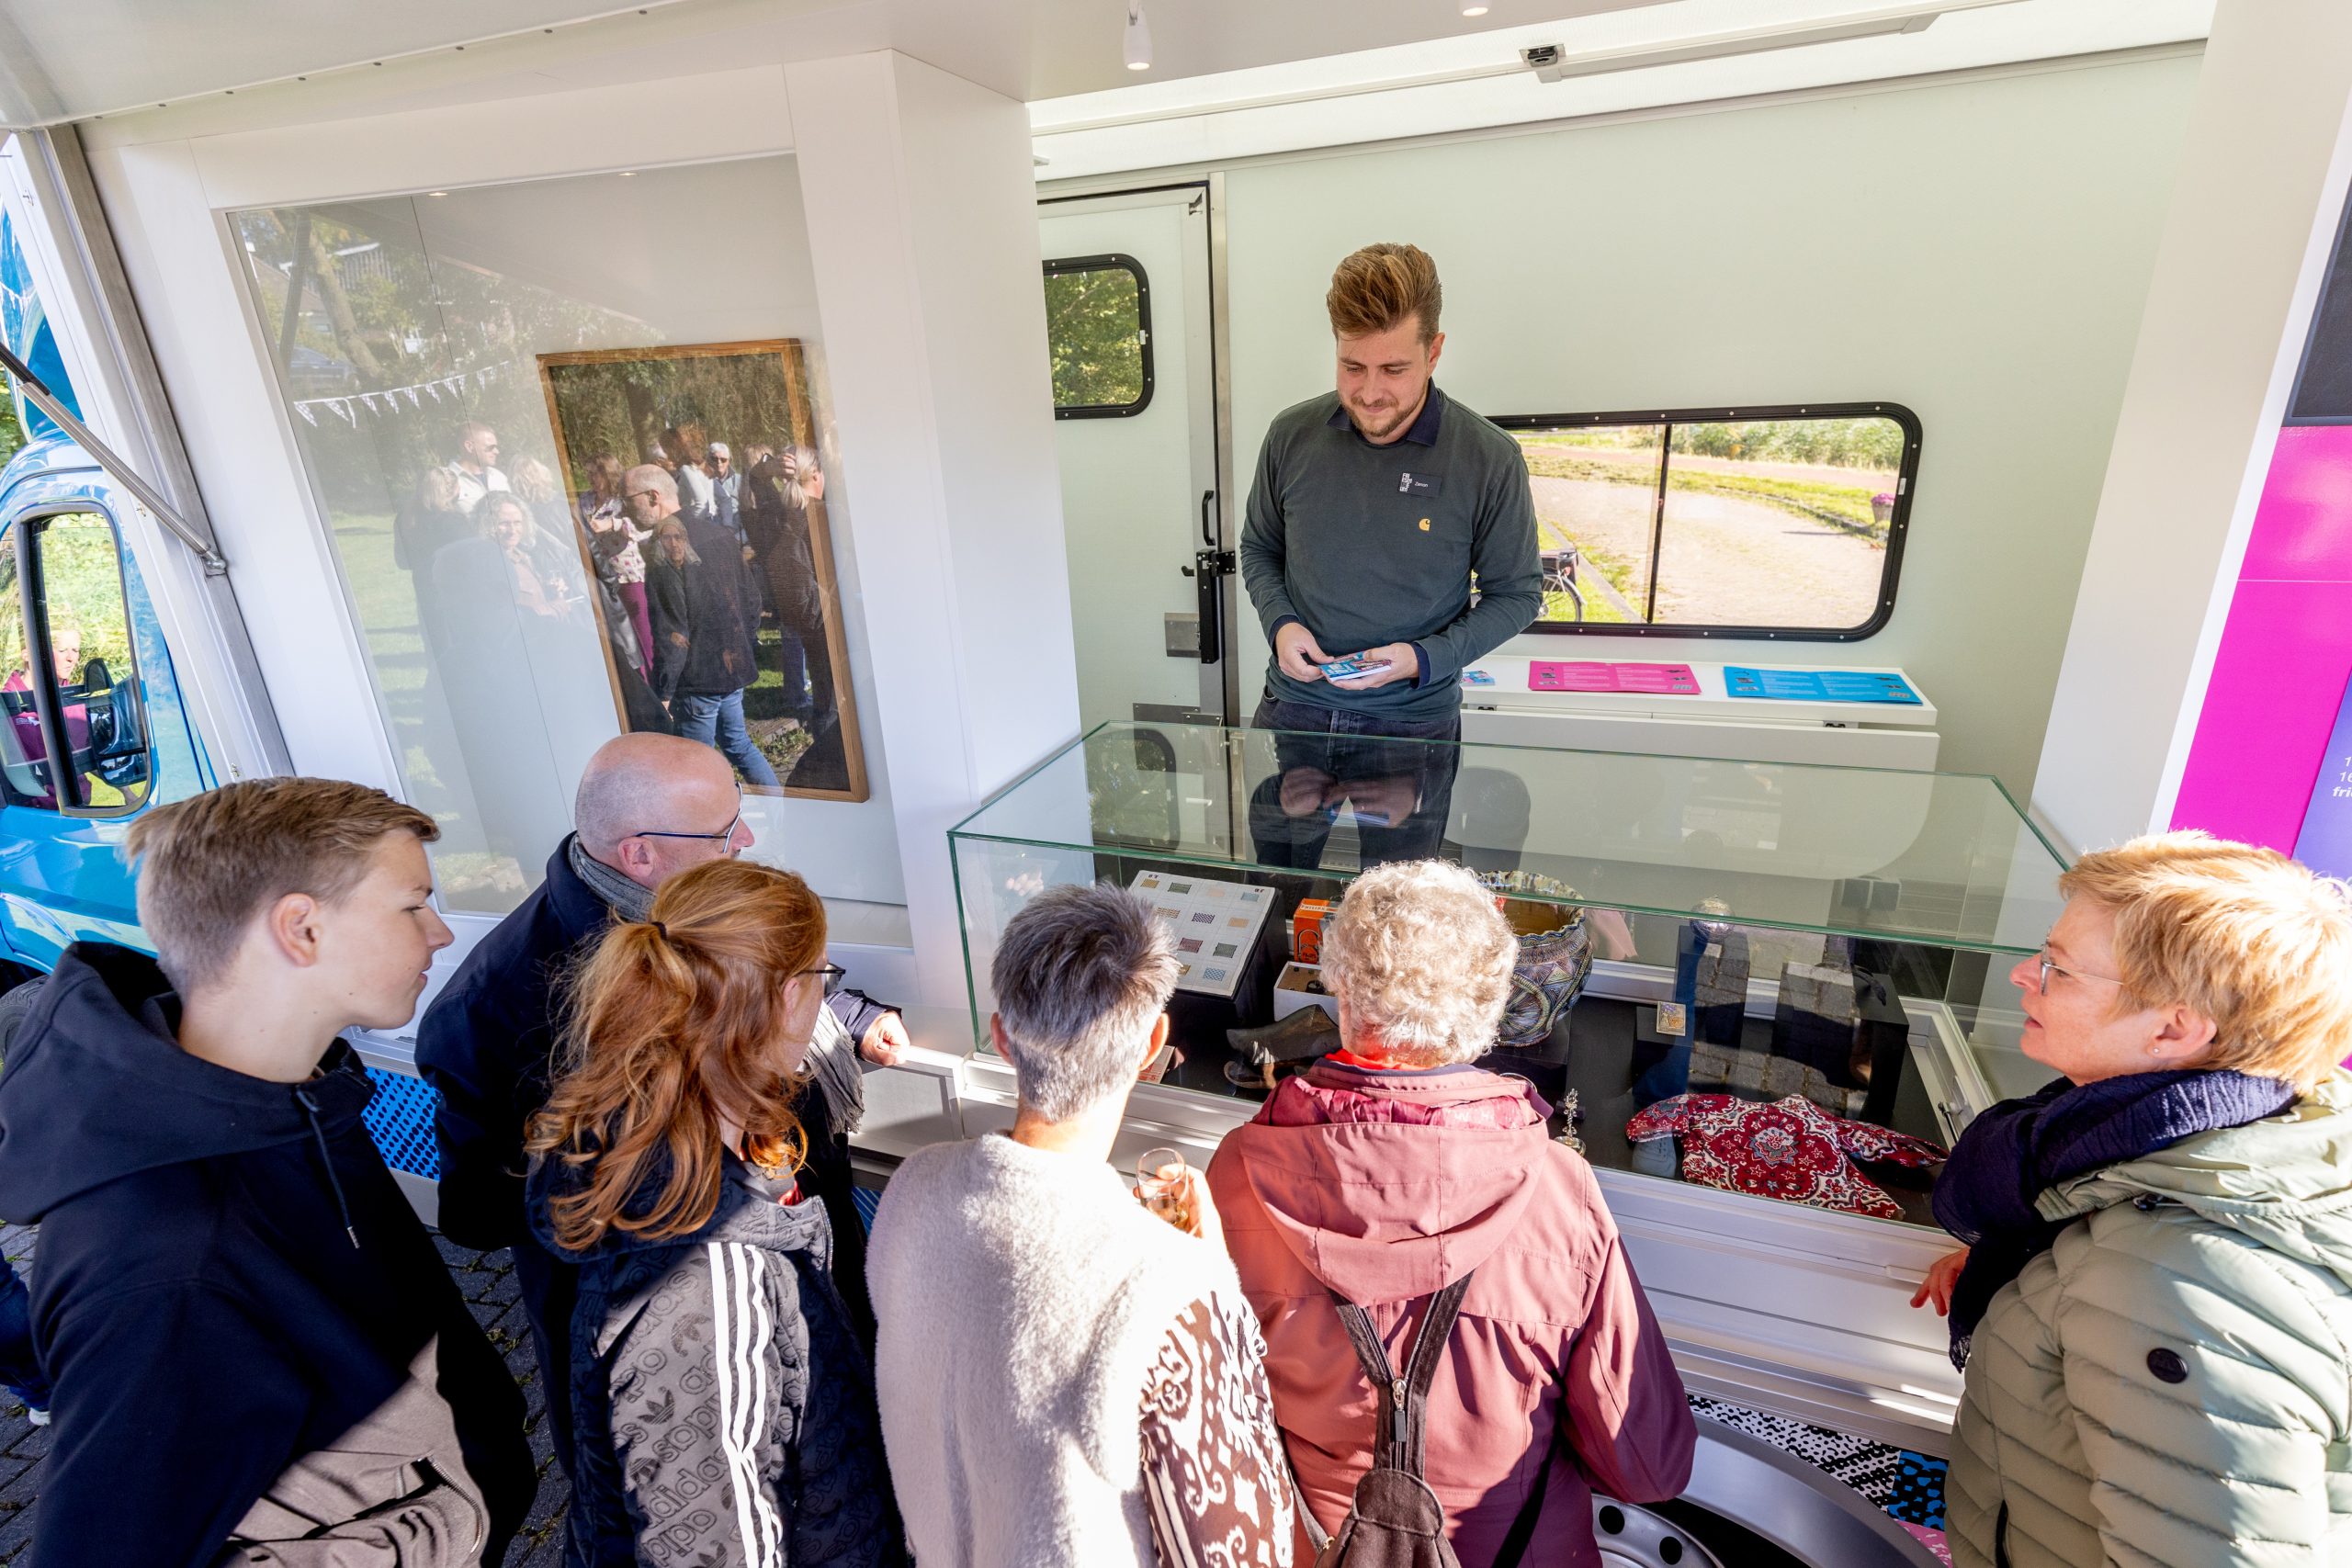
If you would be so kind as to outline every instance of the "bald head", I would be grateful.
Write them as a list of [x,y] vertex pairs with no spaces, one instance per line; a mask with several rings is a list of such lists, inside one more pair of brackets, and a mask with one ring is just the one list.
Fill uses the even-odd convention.
[[624,494],[634,519],[640,527],[650,527],[680,511],[676,481],[668,471],[655,464],[641,464],[629,469],[624,479]]
[[[669,735],[642,733],[620,735],[597,750],[583,771],[575,803],[574,821],[583,848],[593,857],[650,887],[688,863],[739,851],[750,841],[748,833],[739,832],[740,843],[720,839],[739,813],[740,800],[732,765],[709,745]],[[704,835],[707,838],[639,837],[648,833]]]

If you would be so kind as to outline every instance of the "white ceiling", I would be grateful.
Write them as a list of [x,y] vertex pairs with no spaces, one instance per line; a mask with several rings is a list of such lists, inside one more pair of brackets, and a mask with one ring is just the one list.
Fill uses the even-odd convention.
[[646,78],[684,74],[737,57],[736,44],[754,38],[789,60],[891,47],[1024,101],[1446,39],[1454,35],[1643,7],[1659,0],[1493,0],[1490,14],[1474,20],[1460,16],[1458,0],[1145,0],[1156,58],[1148,77],[1124,69],[1121,48],[1125,0],[646,0],[618,8],[598,0],[0,0],[0,126],[27,126],[122,113],[314,75],[344,80],[437,54],[436,76],[494,74],[592,56],[608,61],[615,42],[651,51]]

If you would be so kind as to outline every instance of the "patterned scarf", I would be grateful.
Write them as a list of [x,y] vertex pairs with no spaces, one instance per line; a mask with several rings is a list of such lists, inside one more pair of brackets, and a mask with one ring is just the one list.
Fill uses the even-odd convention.
[[2298,1099],[2298,1090],[2281,1080],[2220,1069],[2186,1069],[2124,1076],[2077,1086],[2061,1077],[2025,1099],[2003,1101],[1979,1115],[1959,1138],[1931,1195],[1938,1222],[1972,1249],[1953,1291],[1950,1317],[1952,1361],[1964,1370],[1974,1331],[1994,1295],[2074,1220],[2045,1220],[2034,1205],[2040,1194],[2061,1182],[2156,1152],[2198,1133],[2243,1125],[2276,1114]]

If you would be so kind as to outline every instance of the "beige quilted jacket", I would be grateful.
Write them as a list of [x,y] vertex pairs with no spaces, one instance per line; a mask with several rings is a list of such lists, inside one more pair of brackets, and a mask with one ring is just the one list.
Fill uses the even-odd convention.
[[2278,1116],[2241,1127],[2196,1135],[2156,1154],[2051,1188],[2037,1201],[2046,1217],[2077,1219],[1993,1300],[1974,1337],[1946,1492],[1950,1543],[1959,1567],[2175,1568],[2352,1564],[2352,1080],[2340,1072]]

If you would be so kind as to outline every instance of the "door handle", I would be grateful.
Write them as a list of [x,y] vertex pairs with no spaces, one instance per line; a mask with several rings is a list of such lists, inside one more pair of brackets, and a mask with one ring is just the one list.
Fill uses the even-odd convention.
[[1202,547],[1205,550],[1215,550],[1217,547],[1215,522],[1216,491],[1204,491],[1201,502]]

